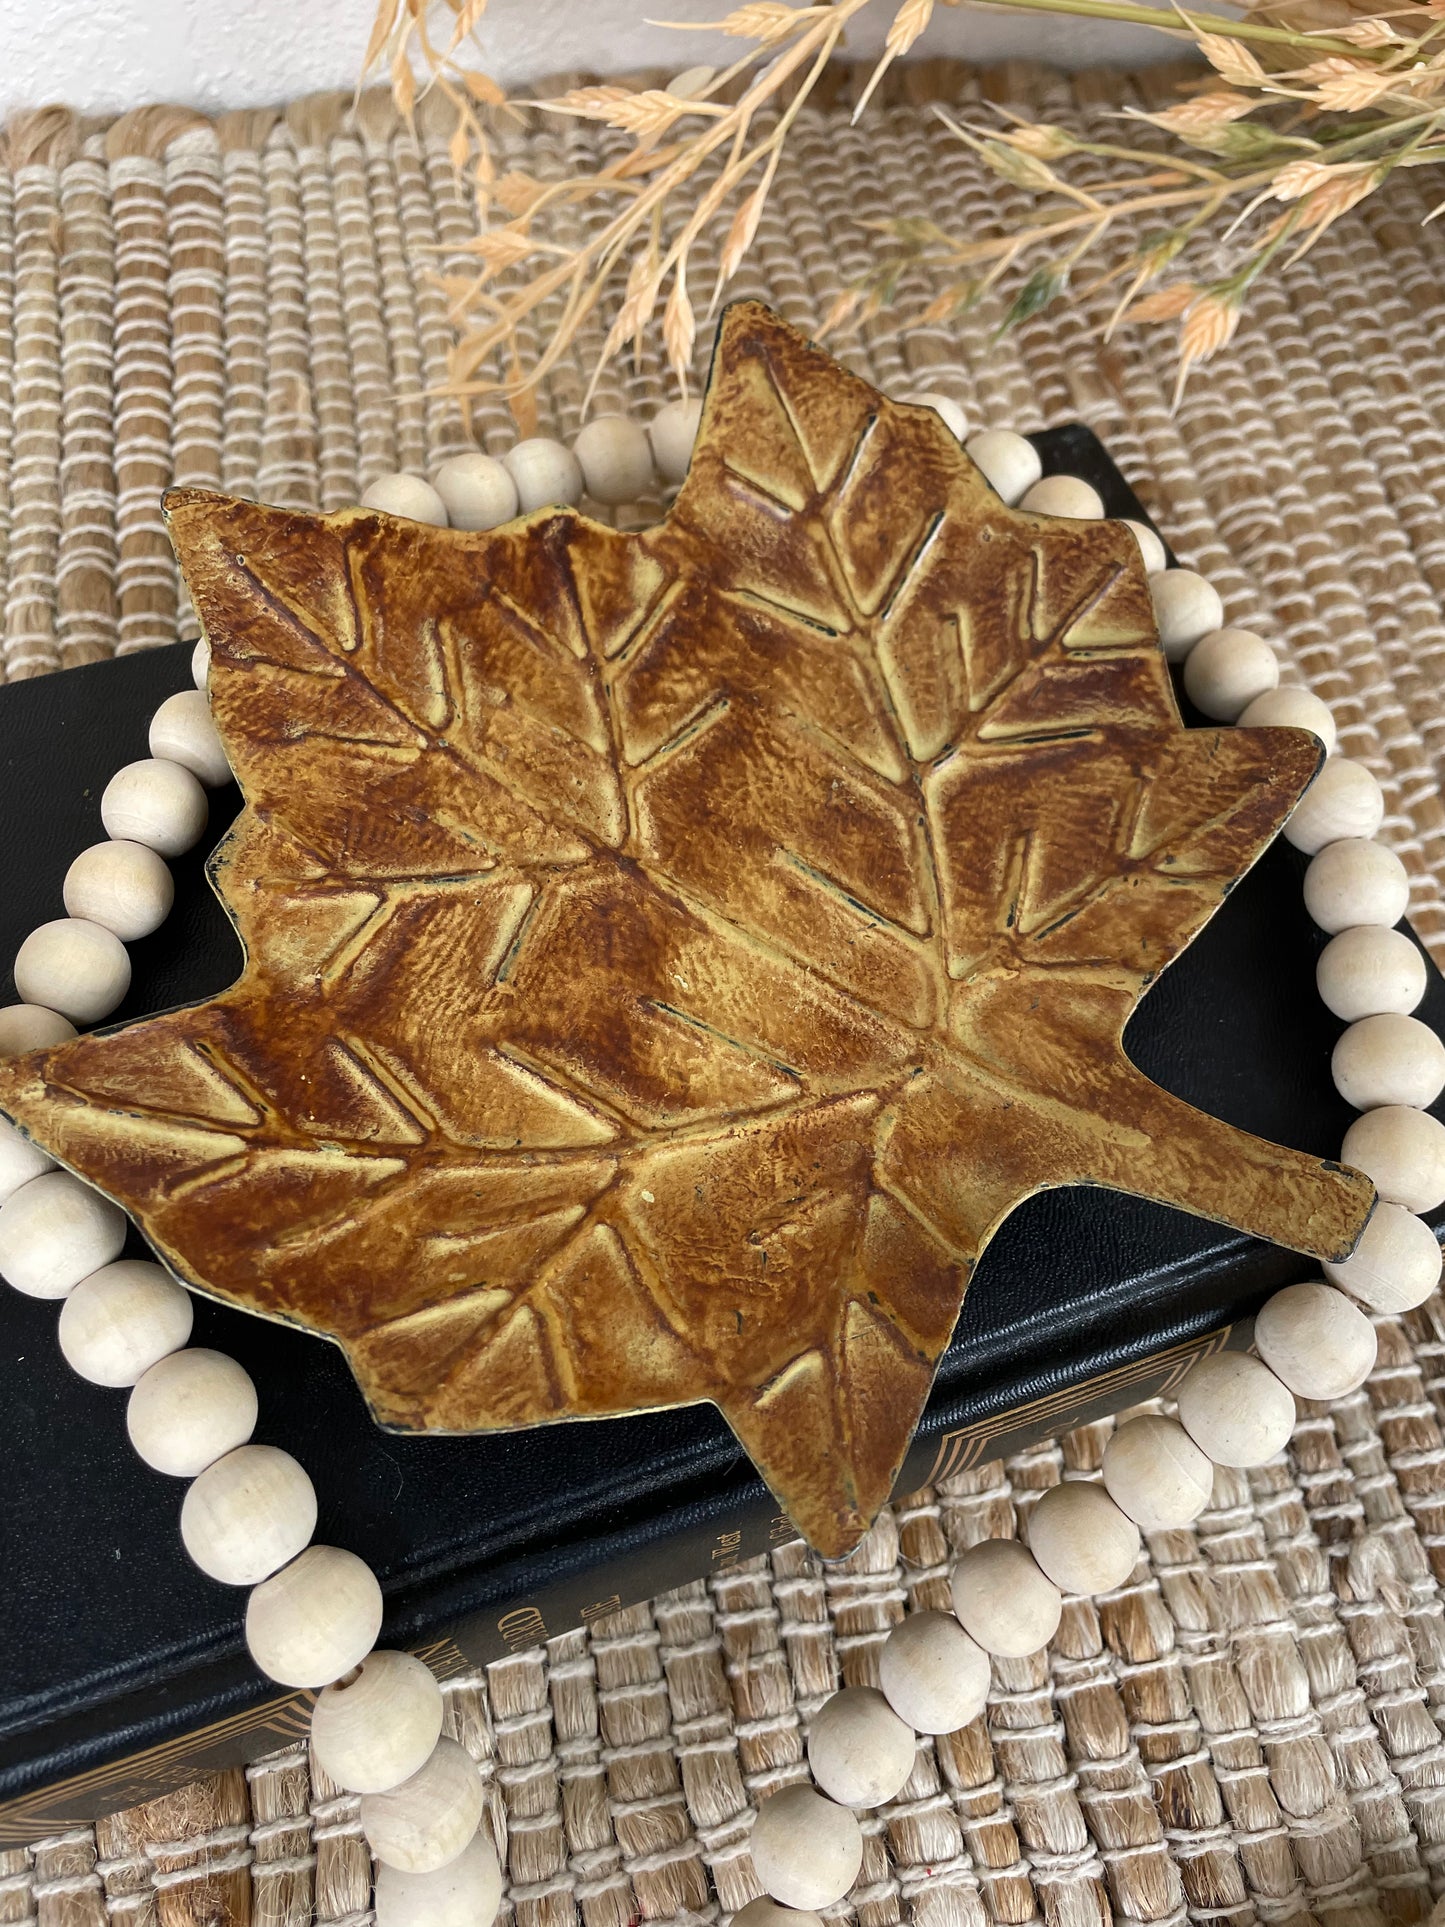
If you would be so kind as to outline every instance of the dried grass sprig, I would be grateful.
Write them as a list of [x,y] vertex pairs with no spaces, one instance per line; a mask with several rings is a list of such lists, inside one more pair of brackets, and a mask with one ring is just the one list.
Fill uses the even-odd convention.
[[[957,237],[917,218],[880,223],[870,272],[837,301],[826,326],[852,325],[893,304],[918,271],[933,280],[935,293],[909,320],[935,323],[1009,287],[1001,325],[1027,318],[1073,287],[1081,263],[1104,250],[1113,257],[1086,288],[1121,287],[1109,324],[1177,322],[1179,381],[1232,337],[1253,282],[1282,256],[1292,262],[1396,170],[1445,160],[1445,0],[1404,0],[1323,30],[1298,17],[1314,0],[1275,0],[1236,21],[1128,0],[993,0],[1014,8],[1106,18],[1151,26],[1200,51],[1214,77],[1161,110],[1121,115],[1161,139],[1098,141],[1001,113],[999,126],[969,126],[938,110],[945,123],[1001,180],[1033,197],[1033,211],[992,234]],[[447,282],[460,332],[451,383],[464,402],[499,391],[522,407],[605,300],[616,304],[593,377],[629,346],[638,351],[659,312],[664,350],[685,392],[698,325],[690,283],[700,242],[719,234],[711,310],[752,247],[793,125],[856,18],[871,8],[890,13],[883,50],[859,97],[854,119],[864,112],[888,68],[920,42],[933,18],[936,0],[834,0],[828,5],[748,0],[717,21],[669,24],[720,33],[741,43],[738,57],[722,70],[694,69],[669,88],[597,83],[548,99],[513,103],[471,60],[471,42],[487,0],[449,0],[451,32],[432,37],[425,0],[381,0],[366,59],[388,69],[399,107],[412,111],[417,62],[457,111],[452,158],[472,171],[479,218],[469,272]],[[489,122],[507,107],[593,121],[615,134],[614,152],[596,169],[545,183],[521,171],[496,173]],[[549,216],[581,206],[600,208],[574,240],[558,241]],[[549,338],[529,363],[519,346],[544,310]],[[1146,239],[1117,244],[1141,222]]]

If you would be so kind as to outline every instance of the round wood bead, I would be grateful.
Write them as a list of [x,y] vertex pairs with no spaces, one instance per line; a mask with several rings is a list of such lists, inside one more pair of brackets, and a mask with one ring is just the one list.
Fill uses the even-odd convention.
[[1304,901],[1312,920],[1324,931],[1333,934],[1355,926],[1393,926],[1404,916],[1409,896],[1408,873],[1395,853],[1379,843],[1357,838],[1348,838],[1325,846],[1309,860],[1303,884]]
[[584,485],[581,467],[574,453],[559,442],[549,437],[535,437],[518,442],[502,459],[516,487],[521,511],[527,514],[549,506],[574,504],[580,499]]
[[437,1871],[425,1874],[408,1874],[384,1864],[377,1868],[374,1893],[375,1927],[491,1927],[501,1906],[503,1883],[497,1854],[489,1839],[478,1833],[459,1856]]
[[9,1058],[34,1049],[48,1048],[73,1038],[77,1033],[74,1025],[63,1015],[46,1007],[30,1003],[18,1003],[0,1008],[0,1059]]
[[1390,1012],[1364,1017],[1351,1024],[1337,1041],[1331,1059],[1332,1076],[1341,1095],[1358,1110],[1366,1110],[1382,1105],[1429,1107],[1445,1088],[1445,1044],[1429,1026],[1413,1016]]
[[63,1303],[57,1333],[62,1354],[75,1373],[92,1383],[116,1388],[133,1386],[152,1365],[188,1344],[193,1324],[192,1296],[157,1264],[136,1260],[122,1260],[105,1266],[82,1280]]
[[0,1118],[0,1205],[7,1200],[24,1185],[39,1176],[56,1168],[56,1161],[30,1140],[16,1126]]
[[75,857],[64,879],[63,897],[68,916],[100,925],[124,942],[133,942],[157,930],[173,907],[174,883],[168,865],[152,848],[127,840],[114,840],[93,845]]
[[1402,931],[1376,926],[1362,926],[1341,931],[1326,945],[1317,962],[1316,979],[1321,998],[1334,1015],[1348,1022],[1384,1012],[1408,1014],[1418,1005],[1426,989],[1425,959],[1416,944]]
[[292,1455],[269,1445],[246,1444],[223,1456],[200,1474],[187,1490],[181,1511],[181,1538],[190,1557],[209,1576],[227,1585],[255,1585],[295,1557],[310,1542],[317,1520],[316,1494],[310,1478]]
[[169,858],[189,851],[204,833],[209,815],[205,790],[192,772],[167,759],[145,759],[123,766],[109,781],[101,797],[101,820],[110,838],[139,842]]
[[574,440],[573,451],[581,469],[586,493],[598,502],[612,507],[636,502],[655,487],[651,446],[645,427],[624,415],[599,415],[584,425]]
[[231,765],[215,724],[207,696],[199,688],[175,692],[158,706],[149,725],[148,745],[154,758],[167,759],[189,770],[207,788],[221,787],[232,780]]
[[1069,1481],[1045,1491],[1027,1520],[1029,1547],[1043,1572],[1064,1592],[1086,1594],[1108,1591],[1125,1584],[1135,1567],[1141,1544],[1138,1527],[1126,1516],[1101,1485],[1084,1481]]
[[1383,820],[1384,800],[1378,782],[1364,765],[1345,757],[1333,756],[1325,763],[1282,828],[1284,836],[1293,846],[1310,855],[1343,838],[1373,839]]
[[1184,663],[1183,682],[1190,700],[1201,713],[1215,721],[1234,722],[1253,699],[1277,687],[1280,670],[1275,652],[1265,639],[1243,628],[1226,626],[1202,636],[1189,651]]
[[966,452],[1004,503],[1010,506],[1017,505],[1030,488],[1039,481],[1042,473],[1041,459],[1032,443],[1012,431],[991,429],[978,432],[969,438],[965,445]]
[[447,526],[448,520],[446,505],[437,490],[423,478],[409,473],[398,472],[380,476],[366,488],[361,497],[361,507],[418,523],[441,527]]
[[895,1714],[918,1732],[936,1734],[956,1731],[976,1718],[985,1707],[990,1677],[988,1656],[950,1615],[937,1611],[912,1612],[891,1630],[881,1649],[879,1665],[880,1686]]
[[881,1692],[869,1687],[847,1687],[834,1694],[817,1712],[808,1729],[807,1754],[814,1781],[831,1798],[846,1807],[873,1808],[894,1799],[908,1780],[914,1764],[916,1745],[914,1730],[896,1715]]
[[782,1906],[766,1895],[749,1902],[731,1917],[730,1927],[826,1927],[822,1916],[812,1910],[798,1910]]
[[906,399],[910,405],[932,409],[956,438],[962,443],[967,434],[967,420],[964,410],[956,400],[938,391],[925,390],[909,395]]
[[1240,726],[1296,727],[1306,729],[1320,738],[1328,755],[1333,752],[1338,737],[1332,711],[1313,692],[1296,687],[1279,687],[1268,690],[1254,698],[1238,717]]
[[1018,505],[1023,511],[1070,519],[1102,519],[1105,507],[1096,489],[1083,478],[1061,474],[1042,477],[1027,490]]
[[1151,1413],[1133,1418],[1118,1427],[1108,1442],[1102,1461],[1102,1479],[1111,1497],[1129,1518],[1146,1531],[1177,1529],[1192,1523],[1209,1505],[1213,1487],[1213,1464],[1177,1422]]
[[658,473],[666,483],[676,485],[685,480],[700,424],[702,405],[700,397],[686,400],[675,399],[665,404],[652,419],[648,432],[654,462]]
[[1392,1314],[1417,1307],[1431,1295],[1441,1276],[1441,1249],[1430,1226],[1418,1217],[1389,1202],[1378,1202],[1351,1256],[1343,1261],[1322,1266],[1326,1277],[1378,1312]]
[[473,1759],[457,1741],[440,1737],[429,1757],[410,1778],[388,1791],[362,1796],[360,1814],[362,1830],[377,1860],[408,1873],[430,1873],[454,1860],[477,1833],[485,1801],[485,1790]]
[[26,1001],[52,1008],[78,1024],[93,1024],[111,1013],[122,1001],[130,985],[131,965],[125,946],[113,932],[92,921],[69,917],[45,923],[29,934],[20,947],[13,966],[16,987]]
[[1062,1609],[1062,1595],[1041,1569],[1029,1549],[1016,1539],[992,1538],[978,1542],[960,1555],[952,1569],[951,1588],[954,1611],[965,1630],[986,1653],[1006,1657],[1023,1657],[1043,1649],[1058,1630]]
[[412,1654],[381,1649],[368,1654],[355,1677],[324,1688],[312,1712],[311,1743],[320,1767],[343,1789],[362,1794],[386,1792],[412,1777],[427,1762],[440,1736],[444,1711],[441,1689],[427,1665]]
[[217,1460],[249,1440],[257,1419],[258,1399],[251,1378],[235,1360],[209,1349],[195,1348],[175,1352],[154,1364],[138,1379],[127,1406],[127,1428],[132,1445],[145,1464],[170,1476],[194,1478]]
[[261,1673],[281,1684],[315,1689],[330,1684],[361,1663],[373,1647],[382,1619],[382,1597],[376,1577],[359,1557],[340,1548],[313,1544],[277,1573],[253,1589],[248,1602],[245,1625],[248,1648]]
[[199,690],[205,690],[208,685],[211,657],[210,645],[206,638],[202,637],[195,643],[191,660],[191,672],[194,685]]
[[45,1299],[64,1298],[80,1281],[117,1258],[124,1244],[128,1222],[121,1208],[65,1170],[50,1170],[37,1175],[19,1187],[0,1206],[0,1276],[25,1295]]
[[1431,1212],[1445,1201],[1445,1125],[1423,1110],[1402,1106],[1382,1106],[1360,1115],[1347,1131],[1341,1150],[1341,1161],[1366,1173],[1382,1198],[1415,1213]]
[[1283,1450],[1295,1423],[1294,1397],[1282,1382],[1261,1360],[1240,1352],[1223,1352],[1198,1360],[1178,1389],[1179,1420],[1196,1444],[1215,1464],[1243,1468],[1260,1466]]
[[755,1874],[769,1896],[786,1907],[807,1910],[830,1906],[843,1898],[856,1882],[862,1863],[862,1834],[855,1815],[807,1785],[791,1785],[779,1789],[762,1802],[748,1842]]
[[1166,659],[1172,663],[1184,660],[1199,639],[1224,627],[1223,606],[1218,593],[1206,579],[1192,570],[1175,567],[1149,577],[1157,629]]
[[1164,543],[1154,529],[1145,523],[1125,518],[1122,525],[1134,536],[1146,574],[1151,576],[1167,569],[1168,558]]
[[479,450],[473,450],[449,458],[440,465],[435,474],[435,487],[444,504],[452,528],[471,531],[487,530],[504,524],[516,515],[518,507],[516,486],[503,463]]
[[1295,1395],[1313,1400],[1331,1400],[1343,1397],[1363,1384],[1375,1364],[1377,1345],[1375,1330],[1368,1317],[1344,1294],[1328,1283],[1309,1281],[1283,1288],[1268,1300],[1255,1319],[1254,1339],[1263,1360]]

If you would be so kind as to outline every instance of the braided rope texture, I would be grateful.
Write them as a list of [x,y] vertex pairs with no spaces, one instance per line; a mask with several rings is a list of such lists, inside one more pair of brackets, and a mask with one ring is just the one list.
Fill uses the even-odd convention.
[[[1380,1361],[1366,1388],[1330,1408],[1305,1406],[1287,1455],[1256,1473],[1218,1471],[1212,1506],[1190,1531],[1153,1534],[1129,1584],[1100,1601],[1071,1600],[1049,1653],[996,1665],[987,1715],[960,1733],[924,1742],[900,1799],[867,1821],[863,1879],[831,1919],[864,1927],[1099,1927],[1147,1922],[1379,1927],[1426,1918],[1445,1872],[1445,1311],[1437,1302],[1379,1325]],[[437,281],[473,230],[439,124],[402,125],[372,96],[206,119],[174,108],[144,109],[100,130],[54,108],[8,128],[0,174],[0,648],[11,679],[195,634],[158,518],[159,492],[174,479],[329,510],[396,465],[423,471],[473,442],[457,407],[438,393],[451,334]],[[1445,957],[1445,523],[1445,234],[1401,173],[1282,277],[1261,286],[1239,335],[1170,411],[1172,345],[1137,329],[1101,345],[1098,303],[1047,312],[1002,338],[989,308],[905,337],[890,318],[837,345],[844,361],[895,395],[930,386],[956,395],[973,424],[1030,428],[1079,417],[1096,428],[1181,556],[1219,586],[1230,620],[1261,630],[1337,713],[1342,749],[1373,769],[1387,796],[1385,836],[1411,870],[1416,927]],[[757,1800],[804,1774],[807,1718],[839,1683],[875,1683],[880,1640],[906,1607],[947,1606],[947,1560],[979,1537],[1013,1532],[1040,1492],[1063,1477],[1097,1477],[1107,1423],[957,1477],[892,1508],[852,1559],[826,1570],[796,1545],[447,1684],[448,1726],[482,1764],[509,1882],[501,1927],[677,1927],[723,1919],[757,1892],[746,1845]],[[356,1812],[298,1750],[0,1858],[0,1927],[293,1927],[366,1923],[371,1872]],[[1156,100],[1164,79],[919,64],[898,70],[862,128],[849,126],[853,76],[803,113],[737,293],[761,295],[806,330],[867,264],[870,220],[910,212],[975,232],[1024,206],[943,132],[928,103],[1001,101],[1099,133],[1123,102]],[[503,160],[547,177],[612,151],[593,126],[519,121],[502,130]],[[593,322],[541,397],[542,431],[573,435],[603,323]],[[647,416],[669,392],[658,358],[606,372],[595,405]],[[479,408],[474,435],[500,453],[516,435],[504,405]]]

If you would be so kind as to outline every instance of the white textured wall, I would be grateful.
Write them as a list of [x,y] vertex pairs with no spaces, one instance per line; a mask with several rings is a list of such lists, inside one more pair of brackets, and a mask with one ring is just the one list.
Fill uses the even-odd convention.
[[[207,109],[272,103],[315,90],[353,85],[372,14],[372,0],[0,0],[0,116],[57,100],[93,112],[114,112],[146,102],[171,101]],[[682,68],[736,49],[737,43],[645,26],[644,16],[704,20],[725,14],[732,0],[493,0],[480,33],[488,60],[501,79],[515,81],[573,66],[608,70],[655,63]],[[1106,23],[940,7],[925,48],[988,62],[1023,53],[1064,65],[1110,62],[1132,64],[1176,51],[1166,37]],[[892,7],[878,0],[875,20],[864,19],[851,45],[859,52],[877,45]]]

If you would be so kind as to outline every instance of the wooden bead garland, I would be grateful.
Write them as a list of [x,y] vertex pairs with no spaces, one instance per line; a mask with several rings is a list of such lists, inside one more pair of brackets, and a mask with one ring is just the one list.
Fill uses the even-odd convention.
[[405,1652],[378,1650],[367,1655],[355,1676],[329,1686],[319,1695],[312,1717],[311,1738],[317,1761],[342,1789],[361,1794],[385,1792],[411,1778],[425,1764],[440,1737],[444,1711],[441,1692],[434,1675],[422,1661]]
[[870,1687],[848,1687],[834,1694],[814,1716],[808,1730],[807,1755],[812,1776],[822,1790],[842,1806],[871,1809],[895,1798],[912,1773],[916,1751],[915,1730],[895,1713],[882,1693]]
[[165,699],[154,712],[147,741],[153,758],[171,761],[190,771],[207,788],[221,787],[232,780],[229,760],[211,716],[209,701],[202,689],[182,690]]
[[101,797],[101,820],[110,838],[136,841],[171,859],[192,848],[204,832],[209,814],[204,788],[192,772],[167,759],[146,759],[126,765],[112,777]]
[[905,398],[911,405],[932,408],[952,434],[961,442],[965,440],[968,432],[967,419],[963,409],[955,399],[937,391],[923,390]]
[[125,1242],[127,1219],[118,1206],[68,1172],[52,1169],[19,1186],[0,1206],[0,1276],[25,1295],[45,1299],[64,1298],[80,1281],[118,1257]]
[[435,487],[443,503],[450,527],[477,532],[499,526],[516,516],[518,505],[517,489],[510,474],[501,462],[477,450],[449,458],[440,465],[435,476]]
[[862,1859],[862,1833],[852,1812],[825,1798],[809,1786],[792,1785],[773,1793],[761,1804],[749,1841],[754,1870],[766,1893],[785,1906],[800,1909],[827,1908],[843,1898],[857,1879]]
[[1224,627],[1205,634],[1189,651],[1184,662],[1184,688],[1197,709],[1215,721],[1234,722],[1252,701],[1278,686],[1280,664],[1266,640],[1243,628]]
[[1426,1300],[1440,1281],[1442,1251],[1430,1226],[1396,1204],[1379,1202],[1349,1259],[1323,1267],[1326,1277],[1380,1313],[1392,1314],[1415,1308]]
[[1404,916],[1408,903],[1410,880],[1398,856],[1378,843],[1358,838],[1347,838],[1325,846],[1310,860],[1303,883],[1304,903],[1312,919],[1323,930],[1334,935],[1354,926],[1393,926]]
[[64,879],[63,898],[69,917],[100,925],[124,943],[135,941],[158,930],[173,906],[174,882],[167,864],[155,850],[128,840],[113,840],[91,846],[74,859]]
[[1119,1426],[1107,1444],[1101,1466],[1104,1488],[1126,1516],[1145,1531],[1181,1528],[1193,1522],[1209,1503],[1213,1486],[1213,1464],[1176,1421],[1160,1416],[1142,1415]]
[[1217,592],[1205,578],[1192,571],[1180,568],[1167,570],[1150,578],[1156,623],[1166,659],[1172,663],[1182,661],[1201,638],[1221,628],[1223,621],[1223,607]]
[[731,1917],[730,1927],[824,1927],[823,1917],[813,1910],[798,1910],[782,1906],[767,1896],[761,1896],[749,1902]]
[[1425,993],[1426,975],[1424,958],[1412,939],[1402,931],[1367,925],[1341,931],[1325,947],[1317,961],[1316,980],[1321,999],[1334,1015],[1347,1022],[1383,1012],[1406,1014],[1414,1010]]
[[1341,1150],[1341,1161],[1360,1170],[1372,1180],[1382,1198],[1416,1214],[1434,1210],[1445,1202],[1445,1124],[1421,1110],[1403,1106],[1381,1106],[1360,1116],[1346,1134]]
[[1062,1611],[1062,1594],[1043,1572],[1029,1549],[1016,1539],[997,1538],[980,1541],[961,1554],[954,1565],[950,1586],[955,1614],[967,1633],[988,1654],[1019,1659],[1044,1648],[1057,1631]]
[[113,1388],[131,1387],[156,1363],[187,1345],[194,1321],[191,1295],[154,1262],[121,1259],[84,1277],[62,1304],[57,1334],[62,1353],[70,1367],[86,1381]]
[[310,1477],[290,1454],[270,1445],[245,1444],[226,1454],[203,1471],[188,1489],[181,1510],[181,1538],[190,1557],[208,1575],[226,1585],[255,1585],[289,1562],[310,1542],[317,1521],[317,1501]]
[[1337,734],[1332,712],[1313,692],[1297,687],[1277,687],[1260,694],[1251,700],[1236,720],[1242,726],[1296,727],[1306,729],[1320,737],[1327,755],[1335,750]]
[[197,1348],[174,1352],[148,1369],[137,1381],[127,1406],[127,1427],[132,1446],[147,1465],[172,1477],[195,1478],[215,1461],[249,1440],[258,1417],[258,1400],[251,1378],[235,1360],[209,1349]]
[[253,1659],[263,1673],[280,1684],[317,1689],[331,1683],[361,1663],[373,1647],[383,1617],[380,1587],[367,1565],[349,1551],[325,1545],[313,1545],[251,1592],[246,1614],[246,1640]]
[[474,1762],[459,1742],[439,1737],[429,1757],[413,1775],[390,1790],[362,1796],[360,1814],[363,1832],[377,1860],[406,1873],[431,1873],[455,1860],[476,1834],[482,1815],[486,1793]]
[[581,467],[575,455],[559,442],[545,437],[536,437],[518,442],[503,459],[517,491],[520,511],[525,515],[550,506],[575,504],[581,497],[584,485]]
[[646,430],[623,415],[602,415],[590,419],[574,439],[574,455],[581,469],[585,492],[597,502],[613,507],[634,502],[653,486],[653,457]]
[[654,417],[648,428],[649,441],[658,472],[664,482],[673,485],[680,484],[686,476],[701,419],[701,399],[675,400],[664,405]]
[[1263,1362],[1243,1353],[1225,1351],[1198,1360],[1178,1388],[1179,1420],[1196,1444],[1214,1463],[1243,1469],[1262,1465],[1282,1451],[1293,1429],[1296,1416],[1293,1395]]
[[1445,1088],[1445,1043],[1429,1027],[1412,1016],[1390,1012],[1363,1017],[1351,1024],[1337,1041],[1331,1060],[1332,1077],[1341,1095],[1357,1109],[1366,1110],[1381,1105],[1429,1107]]
[[1134,536],[1146,574],[1151,576],[1166,569],[1168,558],[1164,544],[1156,532],[1146,524],[1126,518],[1123,524]]
[[1311,856],[1328,844],[1347,838],[1373,838],[1383,819],[1383,795],[1375,778],[1364,765],[1343,757],[1330,757],[1284,825],[1282,835],[1297,848]]
[[990,1672],[987,1656],[950,1615],[936,1611],[915,1611],[892,1628],[882,1647],[879,1662],[879,1682],[886,1699],[899,1718],[918,1731],[933,1734],[956,1731],[977,1717],[986,1703]]
[[1284,1288],[1269,1299],[1256,1318],[1253,1336],[1262,1358],[1288,1388],[1298,1396],[1318,1400],[1341,1399],[1364,1383],[1376,1361],[1377,1341],[1372,1322],[1341,1292],[1323,1282],[1311,1281]]
[[121,1003],[129,987],[131,974],[130,958],[118,936],[100,924],[69,917],[41,924],[26,937],[14,961],[15,986],[27,1003],[43,1004],[78,1024],[91,1024],[109,1015]]
[[1065,1482],[1045,1491],[1028,1517],[1028,1547],[1044,1573],[1062,1592],[1088,1594],[1111,1591],[1126,1583],[1133,1571],[1141,1546],[1139,1531],[1100,1484],[1080,1480]]
[[0,1118],[0,1206],[30,1180],[56,1168],[56,1161],[27,1138],[12,1124]]
[[76,1028],[68,1019],[51,1009],[26,1002],[0,1007],[0,1057],[11,1057],[29,1050],[48,1047],[68,1040],[76,1036]]
[[490,1927],[502,1902],[502,1876],[496,1852],[490,1841],[478,1833],[459,1856],[437,1872],[411,1875],[384,1864],[377,1869],[374,1900],[376,1927]]
[[1071,519],[1101,519],[1104,512],[1102,500],[1092,485],[1080,478],[1064,475],[1044,476],[1032,485],[1017,504],[1023,511]]
[[984,430],[970,437],[965,444],[966,452],[1005,504],[1014,507],[1041,478],[1042,464],[1036,449],[1026,438],[1008,430]]
[[408,473],[392,473],[378,478],[365,489],[361,497],[361,506],[427,525],[445,527],[448,520],[446,506],[437,490],[423,478]]

